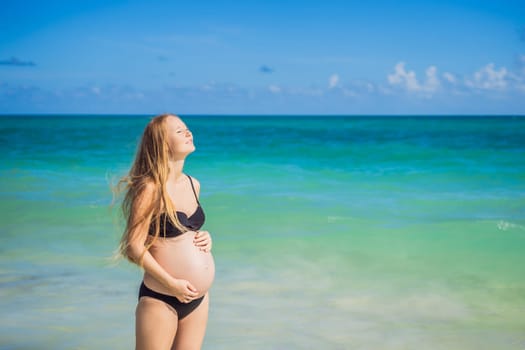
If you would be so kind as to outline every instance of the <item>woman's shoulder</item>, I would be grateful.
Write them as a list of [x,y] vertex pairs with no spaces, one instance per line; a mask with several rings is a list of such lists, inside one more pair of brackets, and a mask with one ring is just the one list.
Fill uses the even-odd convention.
[[142,211],[147,210],[151,203],[158,198],[157,193],[157,187],[153,181],[145,181],[137,186],[135,191],[133,193],[132,202],[132,206],[135,210]]
[[138,196],[141,200],[153,200],[158,190],[158,186],[156,185],[154,181],[149,179],[144,181],[139,191]]
[[143,191],[146,193],[150,194],[156,191],[157,187],[157,186],[153,180],[151,179],[146,179],[148,180],[144,180],[143,187]]
[[197,193],[199,193],[200,189],[200,182],[194,177],[187,174],[186,174],[189,178],[193,185]]

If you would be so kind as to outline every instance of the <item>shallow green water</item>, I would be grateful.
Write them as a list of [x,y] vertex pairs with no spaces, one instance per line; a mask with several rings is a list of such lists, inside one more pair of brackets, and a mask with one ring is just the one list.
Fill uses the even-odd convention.
[[[201,200],[207,215],[206,228],[213,234],[216,271],[205,349],[521,349],[525,347],[525,124],[525,118],[425,117],[191,117],[184,118],[194,134],[197,151],[188,158],[185,171],[201,180]],[[116,246],[121,231],[110,208],[110,179],[122,176],[130,165],[137,141],[148,117],[23,117],[0,117],[0,199],[0,349],[87,349],[100,348],[127,349],[133,346],[134,309],[141,271],[122,260],[117,266],[108,260]]]

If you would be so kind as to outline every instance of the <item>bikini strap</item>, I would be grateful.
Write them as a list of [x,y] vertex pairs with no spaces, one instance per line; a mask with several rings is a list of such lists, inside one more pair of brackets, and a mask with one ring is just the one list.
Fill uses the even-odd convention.
[[189,179],[191,186],[197,202],[198,204],[199,206],[200,204],[200,203],[195,190],[191,177],[188,175],[187,175]]

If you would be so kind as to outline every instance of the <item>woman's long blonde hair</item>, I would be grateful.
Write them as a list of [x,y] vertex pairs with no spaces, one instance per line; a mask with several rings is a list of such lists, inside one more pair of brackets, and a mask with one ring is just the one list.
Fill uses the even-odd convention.
[[[171,114],[163,114],[155,117],[149,122],[144,131],[132,166],[128,174],[120,180],[117,186],[117,192],[125,192],[121,207],[126,222],[126,226],[119,245],[119,253],[123,256],[141,266],[145,252],[153,245],[160,235],[160,227],[161,213],[166,213],[164,220],[168,219],[183,232],[187,230],[179,221],[176,215],[175,207],[170,199],[166,189],[166,184],[169,172],[168,161],[172,155],[166,124],[167,117],[178,117]],[[147,239],[140,257],[139,261],[135,261],[129,254],[130,245],[139,234],[136,229],[148,220],[152,220],[147,225],[148,230],[151,222],[155,223],[155,231],[153,237]],[[153,184],[153,196],[144,196],[146,188]],[[148,198],[148,203],[139,203],[139,199]],[[166,226],[164,221],[164,235]]]

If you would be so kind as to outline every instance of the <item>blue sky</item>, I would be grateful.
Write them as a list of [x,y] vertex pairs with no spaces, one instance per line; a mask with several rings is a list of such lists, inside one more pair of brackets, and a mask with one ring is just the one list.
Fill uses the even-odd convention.
[[167,112],[186,114],[525,114],[525,5],[519,1],[262,1],[51,1],[2,1],[0,15],[0,113],[113,113],[153,114]]

